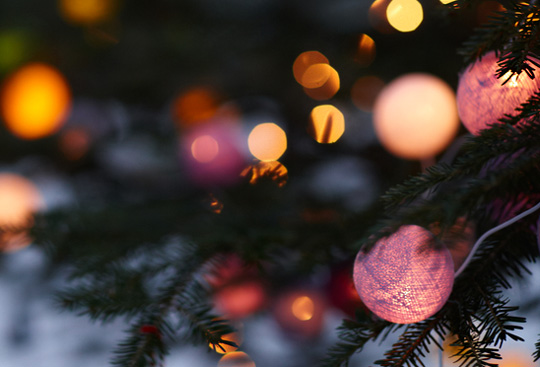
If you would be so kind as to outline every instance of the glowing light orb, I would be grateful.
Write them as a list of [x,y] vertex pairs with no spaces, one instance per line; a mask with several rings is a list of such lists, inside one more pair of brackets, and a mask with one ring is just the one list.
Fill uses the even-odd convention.
[[58,4],[61,16],[68,22],[85,25],[89,25],[99,23],[110,19],[116,12],[118,5],[118,0],[59,0],[59,4]]
[[316,337],[322,330],[325,312],[327,307],[323,295],[315,291],[309,290],[294,289],[285,292],[277,297],[273,312],[275,319],[278,324],[289,336],[303,338],[301,339]]
[[287,148],[287,139],[286,134],[283,129],[274,123],[262,123],[253,128],[248,137],[248,146],[250,151],[253,156],[262,161],[274,161],[279,159],[283,155]]
[[370,75],[358,78],[355,82],[351,88],[351,99],[355,106],[361,110],[368,112],[372,111],[376,100],[379,94],[383,89],[385,85],[384,81],[378,77]]
[[243,352],[231,352],[226,354],[222,357],[218,363],[217,367],[256,367],[256,365],[249,355]]
[[340,110],[331,105],[320,105],[313,109],[310,115],[310,123],[308,131],[315,140],[320,143],[334,143],[342,136],[345,130],[345,122],[344,117]]
[[191,151],[193,156],[198,162],[205,163],[210,162],[215,159],[219,152],[219,146],[216,140],[212,136],[208,135],[202,135],[194,140],[191,146]]
[[295,60],[293,64],[293,74],[296,81],[300,84],[302,84],[302,79],[304,74],[309,67],[315,64],[328,64],[329,62],[327,58],[321,53],[317,51],[305,51],[300,54]]
[[393,81],[383,89],[376,100],[373,113],[375,131],[379,140],[384,147],[394,155],[408,159],[422,159],[430,157],[442,151],[453,140],[459,128],[459,122],[454,92],[444,81],[432,75],[419,73],[415,73],[402,76]]
[[5,251],[13,251],[26,246],[31,242],[27,235],[27,231],[33,224],[33,214],[44,207],[42,196],[39,191],[33,183],[25,178],[16,174],[2,173],[0,176],[0,226],[3,230],[0,234],[0,250]]
[[304,86],[304,92],[310,97],[316,100],[324,100],[332,98],[340,89],[340,80],[339,75],[336,70],[327,64],[314,64],[307,69],[303,76],[301,84]]
[[512,76],[506,84],[502,84],[510,75],[497,79],[495,75],[498,65],[498,59],[494,52],[489,52],[478,61],[468,67],[460,77],[457,92],[457,103],[459,115],[463,124],[472,134],[477,135],[484,129],[495,123],[506,114],[512,115],[516,113],[515,109],[523,103],[540,88],[540,73],[535,69],[536,78],[532,80],[524,73]]
[[359,65],[365,67],[370,65],[373,61],[375,57],[376,52],[375,41],[371,37],[366,34],[361,34],[358,39],[358,45],[355,60]]
[[288,179],[288,171],[286,167],[278,161],[274,161],[266,162],[261,161],[247,167],[241,174],[242,177],[249,177],[249,183],[254,185],[261,181],[265,179],[269,179],[276,183],[278,187],[283,187],[286,183]]
[[421,227],[414,225],[406,225],[390,236],[379,240],[367,254],[360,251],[355,261],[353,275],[355,286],[364,304],[374,313],[381,318],[391,322],[403,324],[414,323],[427,319],[441,309],[446,302],[452,290],[454,278],[454,267],[450,253],[446,248],[435,248],[434,237],[432,233]]
[[24,66],[11,75],[4,83],[0,101],[0,108],[7,128],[15,135],[23,139],[38,139],[52,134],[59,130],[65,121],[71,102],[70,90],[64,78],[56,69],[44,64],[35,63]]
[[388,21],[395,29],[401,32],[410,32],[416,30],[423,20],[423,9],[421,4],[416,0],[392,0],[386,9],[386,13]]

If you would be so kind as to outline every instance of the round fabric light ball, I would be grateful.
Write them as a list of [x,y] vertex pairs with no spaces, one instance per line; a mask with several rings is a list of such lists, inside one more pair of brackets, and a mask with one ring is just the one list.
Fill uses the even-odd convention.
[[402,76],[393,81],[382,90],[375,102],[373,113],[375,131],[380,142],[386,149],[396,156],[407,159],[421,159],[428,158],[442,151],[453,140],[459,128],[459,122],[454,92],[444,81],[432,75],[420,73],[415,73]]
[[540,77],[539,73],[535,71],[536,79],[531,79],[524,73],[513,76],[503,85],[510,75],[506,75],[498,79],[495,74],[498,67],[498,59],[494,52],[489,52],[478,61],[468,67],[460,77],[457,92],[457,103],[459,116],[463,124],[472,134],[477,135],[484,129],[495,123],[506,114],[515,115],[515,110],[539,89]]
[[356,289],[365,305],[375,314],[385,320],[396,323],[405,324],[418,322],[426,319],[439,311],[446,302],[452,290],[454,278],[454,268],[450,252],[445,248],[436,248],[434,242],[435,238],[433,234],[424,228],[414,225],[405,225],[389,237],[380,239],[367,254],[360,251],[355,261],[353,276]]

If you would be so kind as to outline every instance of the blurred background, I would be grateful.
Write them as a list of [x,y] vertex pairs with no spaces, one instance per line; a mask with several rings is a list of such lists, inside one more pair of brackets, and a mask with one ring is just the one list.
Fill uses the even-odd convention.
[[[53,303],[53,292],[66,284],[67,270],[50,264],[42,248],[34,246],[26,232],[32,212],[71,208],[102,208],[115,201],[135,203],[182,194],[204,195],[214,213],[221,212],[220,190],[246,180],[253,184],[268,179],[299,201],[310,205],[303,218],[308,222],[331,221],[339,211],[360,215],[368,213],[386,189],[442,159],[449,162],[466,131],[455,117],[436,129],[448,131],[429,152],[414,150],[438,139],[429,132],[425,143],[403,148],[394,146],[393,137],[384,135],[385,111],[400,108],[382,101],[381,95],[396,78],[420,72],[435,77],[443,90],[453,91],[428,119],[442,121],[453,112],[445,112],[446,105],[455,106],[454,93],[463,64],[456,51],[474,29],[501,7],[496,1],[479,1],[476,7],[448,14],[439,1],[393,0],[192,0],[176,1],[104,0],[0,1],[0,76],[2,83],[0,141],[0,220],[3,251],[0,255],[0,367],[38,367],[105,366],[126,325],[121,320],[104,325],[90,323],[87,318],[61,310]],[[307,281],[277,295],[267,295],[256,280],[231,257],[222,278],[235,280],[235,288],[228,288],[216,280],[216,306],[238,315],[242,351],[225,355],[183,345],[175,346],[166,366],[296,366],[315,363],[336,339],[335,329],[344,317],[351,317],[360,304],[350,282],[350,265],[323,268]],[[527,342],[505,345],[503,366],[534,366],[530,357],[538,329],[539,267],[534,265],[530,283],[517,284],[510,294],[530,320],[523,335]],[[351,365],[365,367],[380,357],[388,344],[370,346]],[[408,110],[420,110],[417,96],[407,100],[408,91],[393,91]],[[250,294],[238,304],[238,292]],[[272,307],[262,307],[272,297]],[[438,354],[427,357],[438,361]]]

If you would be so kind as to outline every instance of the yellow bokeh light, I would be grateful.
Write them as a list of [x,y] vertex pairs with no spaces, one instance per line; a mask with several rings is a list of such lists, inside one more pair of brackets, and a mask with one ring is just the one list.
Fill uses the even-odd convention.
[[219,152],[219,145],[217,141],[212,136],[208,135],[203,135],[196,138],[193,142],[191,146],[191,151],[193,156],[198,162],[203,163],[208,163],[214,160],[217,156]]
[[[214,345],[210,344],[209,347],[218,353],[222,354],[226,354],[237,350],[239,348],[225,343],[220,343],[216,345]],[[241,336],[238,332],[231,332],[233,333],[226,334],[222,336],[222,339],[226,341],[234,342],[237,346],[240,346],[243,341],[242,337]]]
[[423,9],[421,4],[416,0],[392,0],[387,8],[386,13],[388,21],[395,29],[401,32],[410,32],[416,30],[423,20]]
[[298,319],[302,321],[308,321],[313,317],[315,308],[314,304],[311,298],[306,296],[297,297],[293,302],[291,306],[291,310],[294,316]]
[[263,123],[256,126],[249,135],[248,140],[248,146],[250,151],[253,156],[262,161],[274,161],[279,159],[287,149],[287,138],[285,132],[277,125],[273,123]]
[[246,168],[241,174],[244,178],[250,176],[249,182],[253,185],[266,178],[271,180],[276,183],[278,187],[282,187],[286,184],[288,177],[288,170],[284,165],[277,161],[272,161],[268,162],[259,162]]
[[369,66],[373,61],[375,57],[376,52],[375,41],[371,37],[366,34],[360,34],[358,41],[357,53],[355,59],[355,61],[361,66]]
[[71,102],[70,90],[64,78],[56,69],[44,64],[34,63],[25,66],[13,73],[5,82],[2,89],[0,104],[2,115],[7,128],[15,135],[23,139],[38,139],[55,133],[65,121]]
[[304,74],[309,67],[315,64],[328,64],[329,62],[327,58],[321,53],[317,51],[307,51],[300,54],[295,60],[293,64],[293,73],[294,77],[299,84],[302,84],[302,79]]
[[345,122],[344,117],[340,110],[331,105],[320,105],[313,109],[310,115],[310,123],[308,131],[317,142],[322,143],[334,143],[341,137],[345,129]]
[[112,18],[116,12],[118,5],[118,0],[59,0],[59,10],[61,15],[65,20],[76,24],[89,25],[106,21]]
[[246,353],[242,352],[231,352],[226,354],[222,357],[218,363],[217,367],[256,367],[256,365],[252,359]]
[[304,86],[304,92],[310,97],[316,100],[326,100],[331,98],[340,90],[340,80],[339,75],[336,70],[327,64],[314,64],[306,70],[301,84]]
[[21,176],[9,173],[2,173],[0,176],[0,229],[0,250],[5,251],[13,251],[22,248],[30,243],[30,239],[28,238],[27,231],[33,224],[33,213],[43,208],[43,199],[38,189],[32,182]]
[[456,1],[457,0],[440,0],[441,3],[445,5],[449,4]]

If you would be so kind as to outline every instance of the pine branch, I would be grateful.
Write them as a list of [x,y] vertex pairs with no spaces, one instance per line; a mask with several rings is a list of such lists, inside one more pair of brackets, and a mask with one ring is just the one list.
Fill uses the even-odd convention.
[[62,307],[71,311],[80,310],[79,315],[87,315],[93,320],[99,320],[103,322],[107,322],[117,317],[124,317],[129,319],[149,308],[153,302],[141,283],[134,279],[126,282],[124,279],[118,279],[114,284],[107,286],[92,284],[79,284],[57,293],[58,302]]
[[459,364],[460,367],[467,367],[471,366],[478,367],[498,367],[498,364],[489,362],[495,360],[500,360],[501,358],[500,354],[496,348],[491,348],[478,340],[478,335],[475,334],[471,335],[467,335],[463,338],[460,338],[454,343],[450,345],[460,348],[458,352],[452,357],[459,357],[454,361]]
[[115,356],[111,362],[113,366],[126,367],[151,367],[160,366],[167,352],[167,347],[163,340],[163,333],[171,334],[171,329],[162,319],[159,323],[162,329],[158,329],[155,325],[155,320],[147,319],[143,317],[139,322],[133,325],[127,332],[129,335],[124,341],[120,343],[115,351]]
[[360,322],[344,319],[338,330],[340,342],[339,342],[328,350],[326,358],[321,361],[321,367],[348,367],[350,358],[355,354],[361,351],[367,342],[371,340],[376,340],[382,333],[385,329],[389,329],[388,332],[392,329],[393,325],[387,321],[369,322]]
[[509,72],[520,74],[523,70],[530,78],[534,78],[534,66],[539,67],[538,60],[538,39],[540,34],[539,23],[539,7],[533,3],[517,2],[507,7],[506,11],[497,13],[488,23],[477,29],[475,33],[463,46],[458,52],[464,56],[464,61],[468,64],[473,62],[490,50],[497,50],[501,52],[499,67],[497,71],[497,77],[503,77]]
[[493,344],[500,348],[508,336],[515,341],[524,341],[524,339],[510,331],[521,330],[524,328],[514,323],[525,323],[526,319],[522,317],[511,316],[510,312],[516,311],[520,307],[507,307],[508,300],[496,298],[494,294],[488,295],[476,283],[476,288],[482,297],[487,312],[483,312],[484,317],[481,318],[482,327],[480,332],[485,334],[483,338],[486,344]]
[[422,359],[429,350],[429,346],[432,342],[441,349],[443,349],[436,337],[442,339],[447,328],[442,321],[444,313],[439,313],[434,317],[419,323],[409,325],[396,343],[393,345],[391,350],[385,353],[386,358],[375,362],[375,363],[384,367],[398,367],[405,366],[412,367],[425,366]]

